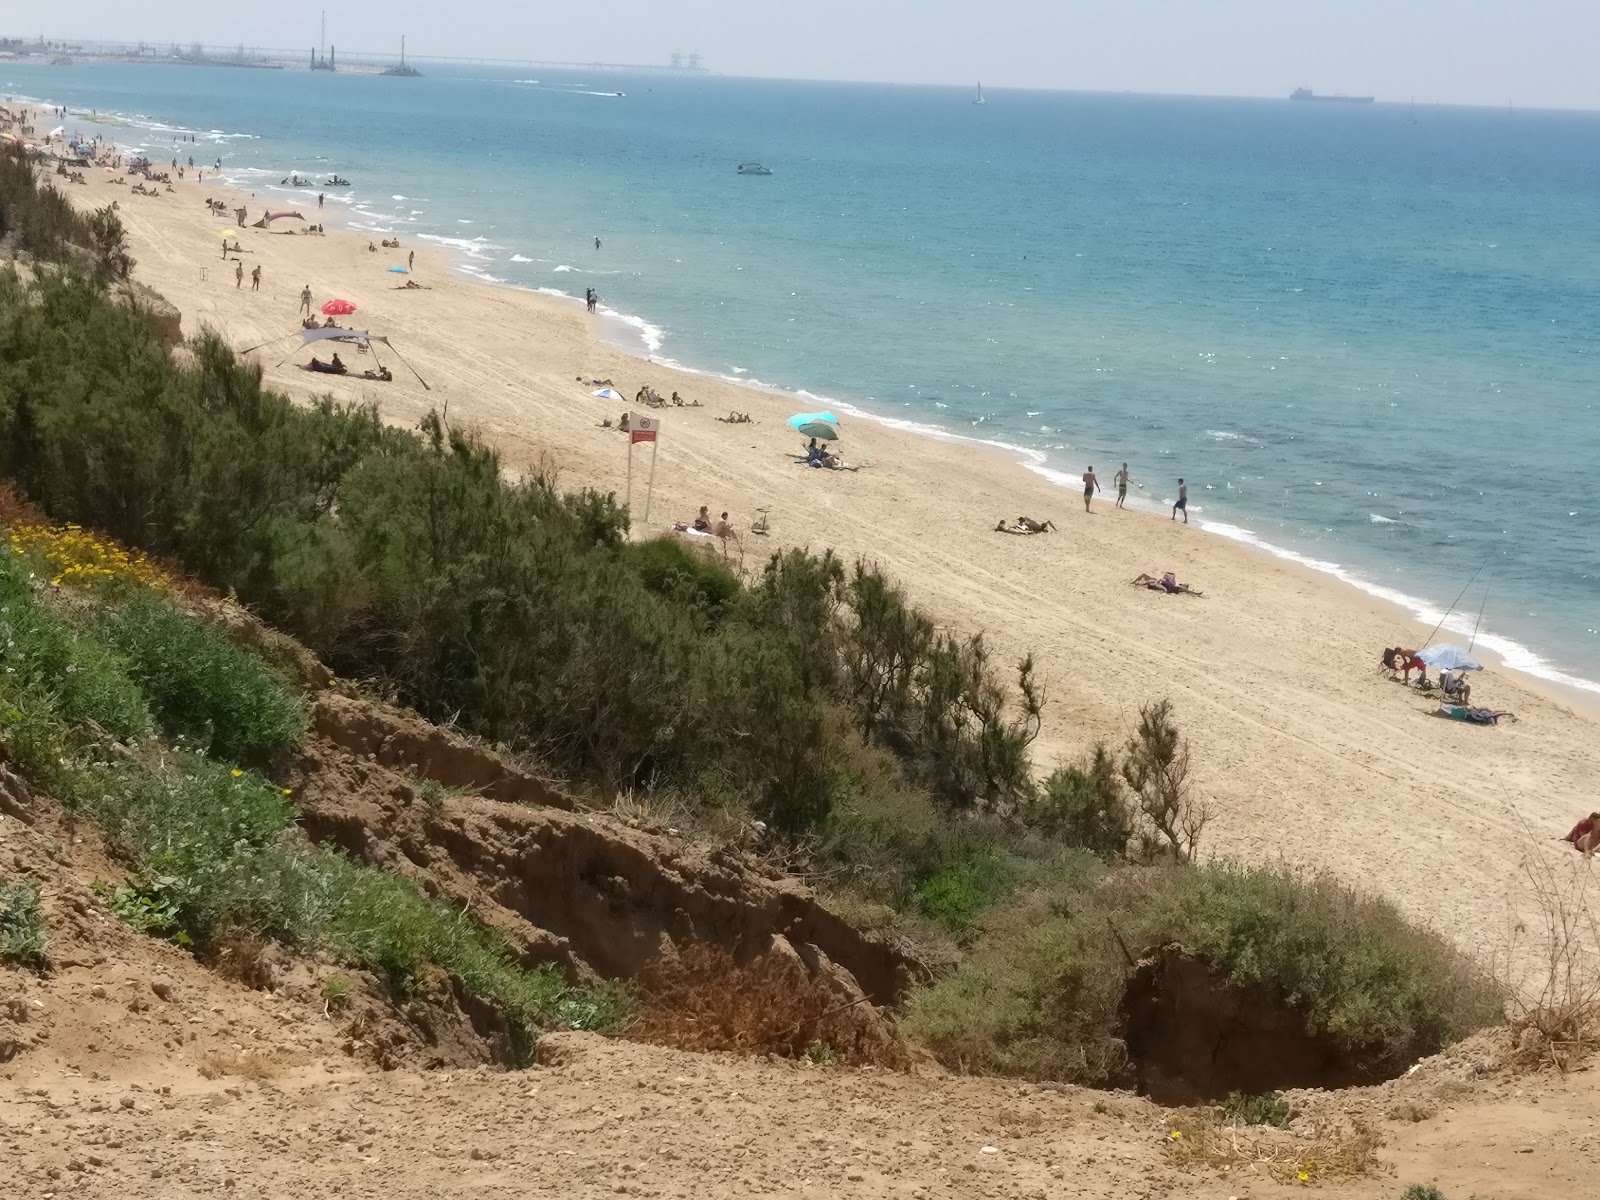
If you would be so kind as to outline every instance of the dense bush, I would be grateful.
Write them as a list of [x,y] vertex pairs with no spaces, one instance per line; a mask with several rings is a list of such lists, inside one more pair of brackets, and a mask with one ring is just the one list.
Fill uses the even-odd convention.
[[1096,745],[1086,763],[1059,768],[1048,777],[1023,810],[1027,824],[1068,844],[1082,848],[1107,861],[1124,854],[1134,826],[1114,755],[1102,745]]
[[150,595],[141,593],[120,606],[106,620],[107,639],[125,655],[129,670],[166,734],[183,737],[202,750],[229,761],[259,762],[296,742],[308,723],[304,705],[286,683],[253,655],[233,643],[222,632]]
[[10,146],[0,150],[0,241],[8,240],[18,249],[47,262],[84,262],[102,282],[126,278],[134,264],[126,249],[125,235],[119,217],[108,207],[89,215],[80,214],[55,187],[36,183],[34,163],[20,147]]
[[1133,954],[1171,943],[1180,944],[1237,983],[1263,985],[1303,1013],[1309,1031],[1325,1033],[1374,1060],[1398,1065],[1433,1051],[1498,1019],[1503,1001],[1498,989],[1441,937],[1407,923],[1389,903],[1356,893],[1327,877],[1219,865],[1199,867],[1123,868],[1091,888],[1037,893],[990,919],[988,937],[958,970],[912,999],[908,1026],[950,1065],[960,1068],[1103,1083],[1118,1080],[1125,1065],[1119,1018],[1127,947]]

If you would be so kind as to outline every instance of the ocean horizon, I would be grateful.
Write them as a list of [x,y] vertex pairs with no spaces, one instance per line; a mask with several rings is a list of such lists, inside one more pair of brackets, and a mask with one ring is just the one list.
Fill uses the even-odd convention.
[[[1589,345],[1600,292],[1600,114],[1009,91],[989,87],[983,107],[965,89],[571,72],[452,71],[413,80],[366,75],[103,63],[64,67],[2,62],[0,93],[70,107],[65,126],[210,168],[273,205],[315,209],[318,190],[341,224],[446,246],[464,271],[490,282],[577,297],[596,287],[611,338],[649,357],[927,433],[995,446],[1069,490],[1091,463],[1105,486],[1124,460],[1136,481],[1131,504],[1165,514],[1183,476],[1196,526],[1308,565],[1401,606],[1543,679],[1600,692],[1600,512],[1585,474],[1600,450],[1600,367]],[[293,173],[350,178],[350,189],[291,187]],[[738,175],[745,161],[765,163],[771,176]]]

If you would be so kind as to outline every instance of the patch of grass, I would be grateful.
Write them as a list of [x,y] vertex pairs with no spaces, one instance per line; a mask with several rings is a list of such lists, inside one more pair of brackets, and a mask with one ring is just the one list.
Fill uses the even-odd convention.
[[1414,1184],[1407,1187],[1401,1195],[1400,1200],[1446,1200],[1445,1196],[1435,1187],[1431,1185],[1420,1185]]
[[1258,1125],[1279,1128],[1286,1128],[1293,1114],[1291,1107],[1280,1095],[1273,1093],[1249,1095],[1236,1092],[1231,1094],[1217,1107],[1230,1124],[1250,1126]]
[[1308,1184],[1363,1176],[1378,1167],[1376,1152],[1381,1143],[1380,1137],[1360,1119],[1318,1123],[1301,1135],[1258,1126],[1244,1129],[1221,1120],[1216,1109],[1189,1109],[1173,1115],[1165,1144],[1171,1158],[1177,1165],[1224,1171],[1246,1166],[1266,1174],[1279,1184]]
[[1106,1084],[1119,1080],[1127,1066],[1119,1013],[1128,958],[1155,947],[1178,943],[1238,984],[1266,986],[1303,1014],[1309,1032],[1329,1034],[1380,1065],[1398,1068],[1494,1022],[1502,1011],[1502,992],[1442,937],[1408,923],[1388,902],[1360,895],[1328,877],[1219,865],[1199,867],[1123,868],[1092,887],[1031,892],[985,920],[986,936],[956,971],[910,998],[906,1023],[945,1063],[958,1069]]
[[9,961],[40,970],[47,964],[47,936],[40,906],[40,894],[37,887],[28,883],[7,884],[0,879],[0,961]]
[[126,656],[132,676],[139,682],[154,714],[169,735],[186,737],[216,757],[239,762],[260,762],[296,741],[308,724],[304,704],[278,675],[211,625],[181,612],[154,595],[135,595],[110,617],[106,625],[109,640]]
[[[38,585],[15,554],[0,552],[0,698],[12,700],[11,708],[22,709],[25,701],[46,706],[56,721],[67,726],[95,727],[114,737],[125,739],[143,734],[148,725],[143,696],[130,674],[128,661],[114,649],[83,632],[41,603],[35,590]],[[21,711],[7,719],[7,724],[26,721]],[[53,766],[45,762],[34,764],[22,759],[25,766]]]

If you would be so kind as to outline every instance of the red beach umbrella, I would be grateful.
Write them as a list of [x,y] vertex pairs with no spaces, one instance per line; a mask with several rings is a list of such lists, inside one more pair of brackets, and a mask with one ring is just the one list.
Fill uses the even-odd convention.
[[327,315],[348,315],[354,313],[357,309],[356,304],[344,299],[332,299],[324,304],[320,310]]

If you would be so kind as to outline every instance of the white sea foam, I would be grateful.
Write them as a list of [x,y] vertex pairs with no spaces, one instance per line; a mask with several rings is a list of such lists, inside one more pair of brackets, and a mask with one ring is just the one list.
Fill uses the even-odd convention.
[[436,234],[421,233],[417,235],[420,239],[448,246],[476,259],[485,259],[489,257],[489,251],[505,249],[493,244],[483,237],[467,238],[454,238]]
[[519,263],[529,263],[535,260],[514,252],[510,257],[509,261]]
[[552,268],[552,271],[558,273],[573,272],[578,270],[578,269],[566,264],[561,264]]
[[1373,524],[1394,524],[1398,523],[1394,519],[1375,513],[1369,513],[1369,522]]

